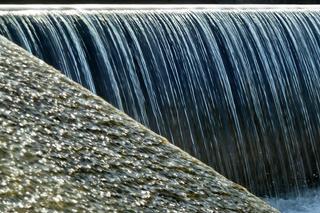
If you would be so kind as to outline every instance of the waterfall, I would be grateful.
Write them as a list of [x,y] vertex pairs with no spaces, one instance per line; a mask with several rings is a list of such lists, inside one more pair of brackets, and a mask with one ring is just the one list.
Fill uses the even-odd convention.
[[301,189],[319,183],[320,131],[320,14],[319,10],[288,9],[284,10],[278,9],[243,10],[231,9],[146,9],[101,9],[27,10],[5,10],[0,13],[0,33],[42,59],[156,132],[166,137],[174,144],[211,166],[225,176],[247,187],[252,191],[260,195],[271,195],[289,191],[297,192]]

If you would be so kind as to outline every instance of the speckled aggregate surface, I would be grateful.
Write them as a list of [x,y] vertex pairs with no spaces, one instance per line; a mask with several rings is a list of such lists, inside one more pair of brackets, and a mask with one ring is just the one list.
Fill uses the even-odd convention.
[[266,212],[270,213],[276,211],[241,187],[224,178],[213,170],[167,142],[166,140],[147,129],[107,103],[66,78],[54,69],[3,38],[0,38],[0,212],[138,212]]

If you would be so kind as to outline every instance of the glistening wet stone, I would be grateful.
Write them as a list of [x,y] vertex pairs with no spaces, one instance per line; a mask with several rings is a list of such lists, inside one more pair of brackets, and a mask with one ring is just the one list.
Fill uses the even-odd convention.
[[95,212],[124,211],[165,212],[278,212],[242,187],[228,180],[210,168],[169,143],[163,138],[147,129],[90,92],[63,76],[59,72],[1,37],[0,42],[0,178],[0,212],[7,212]]

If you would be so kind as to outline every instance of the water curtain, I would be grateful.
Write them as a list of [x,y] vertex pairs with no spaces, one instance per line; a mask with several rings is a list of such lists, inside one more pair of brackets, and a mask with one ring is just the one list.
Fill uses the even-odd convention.
[[17,10],[5,11],[0,14],[0,33],[58,69],[68,76],[102,97],[137,120],[169,139],[173,143],[209,165],[227,177],[247,187],[258,195],[271,195],[286,191],[297,191],[301,188],[316,184],[319,180],[320,116],[320,12],[316,10],[286,9],[244,10],[228,9],[112,9]]

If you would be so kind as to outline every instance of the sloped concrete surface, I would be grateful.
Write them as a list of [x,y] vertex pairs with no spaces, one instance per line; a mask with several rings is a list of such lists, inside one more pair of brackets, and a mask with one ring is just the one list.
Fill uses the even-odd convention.
[[135,212],[139,211],[152,212],[278,212],[240,186],[228,180],[210,168],[169,143],[163,138],[147,129],[90,92],[63,76],[56,70],[5,39],[1,37],[0,42],[0,212],[9,212]]

